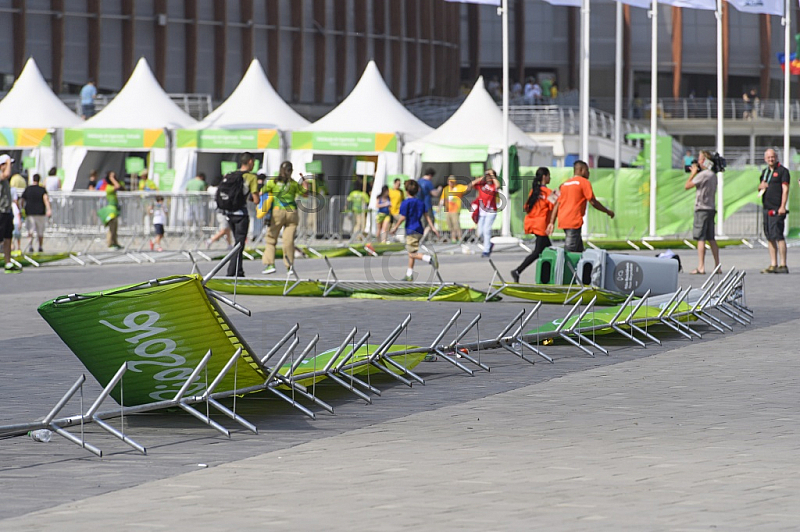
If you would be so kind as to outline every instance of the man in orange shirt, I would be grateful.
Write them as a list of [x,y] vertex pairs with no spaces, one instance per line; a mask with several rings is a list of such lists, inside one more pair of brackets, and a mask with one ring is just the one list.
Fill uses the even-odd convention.
[[609,215],[613,219],[615,215],[613,211],[605,207],[595,198],[592,187],[589,181],[589,166],[583,161],[578,160],[574,164],[574,177],[563,183],[560,187],[560,195],[551,215],[547,230],[548,236],[552,234],[556,219],[559,221],[559,228],[565,230],[565,247],[568,252],[583,252],[584,248],[581,235],[581,230],[588,201],[594,208]]

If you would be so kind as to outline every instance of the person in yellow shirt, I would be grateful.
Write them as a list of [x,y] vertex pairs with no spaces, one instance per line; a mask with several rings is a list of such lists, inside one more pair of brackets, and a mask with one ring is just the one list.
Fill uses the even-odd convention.
[[158,191],[159,189],[157,185],[153,180],[149,178],[147,169],[145,169],[140,172],[139,177],[138,189],[141,191]]
[[446,203],[446,209],[448,225],[450,229],[451,238],[451,242],[458,242],[462,239],[462,234],[460,226],[460,212],[462,208],[462,197],[469,189],[469,185],[459,184],[455,175],[448,176],[448,185],[444,189],[440,199],[440,207]]
[[261,194],[268,194],[272,199],[272,219],[266,237],[266,246],[262,261],[265,267],[262,273],[267,274],[275,273],[275,252],[278,237],[283,229],[282,239],[283,261],[288,271],[292,273],[295,250],[294,241],[299,219],[297,203],[297,196],[307,196],[309,185],[302,174],[300,184],[292,178],[293,169],[292,162],[284,161],[280,167],[278,176],[266,182]]
[[400,212],[400,206],[405,198],[405,194],[401,187],[401,180],[397,177],[393,183],[393,188],[389,189],[389,196],[391,204],[390,207],[390,213],[393,219],[397,219]]

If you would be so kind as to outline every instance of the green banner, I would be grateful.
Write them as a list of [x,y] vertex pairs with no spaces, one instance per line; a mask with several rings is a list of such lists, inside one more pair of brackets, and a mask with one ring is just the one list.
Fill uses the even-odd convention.
[[392,133],[362,133],[340,132],[292,132],[292,149],[301,150],[344,152],[393,152],[397,150],[397,136]]
[[142,171],[145,167],[145,162],[143,158],[137,157],[129,157],[125,159],[125,165],[126,173],[131,174],[137,174]]
[[470,163],[470,176],[475,178],[483,176],[485,171],[485,167],[484,163]]
[[155,162],[153,165],[153,170],[155,174],[162,175],[167,169],[167,163],[163,162]]
[[202,130],[177,130],[176,139],[177,148],[195,148],[200,150],[233,151],[276,149],[280,149],[280,140],[277,130],[266,129],[227,130],[221,129],[206,129]]
[[171,169],[167,169],[162,173],[160,174],[159,181],[159,188],[162,190],[168,191],[172,189],[174,183],[175,175],[175,170]]
[[305,171],[310,174],[322,174],[322,161],[315,160],[305,164]]
[[[236,377],[238,387],[264,383],[265,375],[258,370],[248,346],[236,335],[227,318],[207,297],[198,275],[159,279],[172,284],[145,284],[74,296],[65,296],[42,304],[38,311],[102,386],[106,385],[124,362],[128,362],[128,370],[123,379],[125,406],[149,403],[172,398],[209,349],[213,352],[208,366],[209,374],[215,377],[237,348],[243,347],[243,356],[236,373],[232,371],[224,378],[217,391],[232,390]],[[190,385],[187,393],[192,395],[202,393],[206,386],[205,377]],[[121,403],[120,389],[118,385],[110,395]]]
[[66,146],[81,146],[103,148],[166,148],[166,141],[164,131],[159,129],[64,129],[64,142]]
[[226,175],[237,170],[237,163],[230,161],[221,161],[221,172],[222,176]]
[[32,169],[36,168],[36,161],[35,157],[24,157],[22,163],[23,161],[23,168],[28,169]]

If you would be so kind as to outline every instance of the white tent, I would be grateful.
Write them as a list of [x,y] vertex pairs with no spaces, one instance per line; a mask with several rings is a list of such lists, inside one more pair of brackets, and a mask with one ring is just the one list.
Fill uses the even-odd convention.
[[[370,61],[358,83],[345,100],[324,117],[307,127],[293,133],[291,146],[292,152],[291,156],[296,171],[303,171],[305,164],[313,160],[314,155],[376,156],[377,160],[372,195],[372,206],[387,176],[401,172],[401,150],[404,143],[427,135],[433,130],[407,110],[393,95],[385,83],[374,61]],[[326,169],[323,160],[323,170],[329,175],[351,175],[340,168],[333,171]]]
[[[403,149],[405,171],[411,175],[416,175],[422,163],[468,163],[487,162],[499,174],[502,169],[503,133],[503,113],[485,88],[483,77],[480,76],[465,101],[447,121],[430,134],[416,141],[407,144]],[[537,143],[513,123],[509,123],[509,144],[517,147],[521,165],[530,165]]]
[[77,127],[65,131],[64,154],[65,179],[64,188],[70,191],[75,185],[79,171],[90,150],[94,152],[148,152],[150,161],[148,167],[151,178],[158,182],[158,175],[154,174],[154,166],[168,164],[170,146],[170,130],[192,127],[197,122],[175,104],[160,86],[145,59],[141,58],[126,84],[113,100],[96,115]]
[[269,82],[259,61],[254,59],[237,87],[227,100],[200,122],[186,130],[178,130],[175,154],[176,179],[173,187],[175,191],[182,190],[198,169],[198,152],[230,153],[236,151],[263,151],[265,168],[269,176],[277,172],[281,161],[286,157],[285,133],[308,126],[309,122],[292,109],[278,94]]
[[36,165],[31,172],[44,175],[49,168],[55,165],[55,152],[60,132],[55,130],[74,126],[81,123],[81,118],[69,109],[52,91],[43,77],[34,59],[29,58],[23,70],[11,89],[0,103],[0,143],[3,149],[13,149],[22,150],[22,157],[33,157]]

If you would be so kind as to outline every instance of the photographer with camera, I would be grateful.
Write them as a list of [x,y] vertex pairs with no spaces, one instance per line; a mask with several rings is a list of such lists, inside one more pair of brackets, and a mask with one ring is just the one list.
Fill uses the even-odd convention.
[[719,264],[719,248],[715,238],[715,217],[716,211],[715,202],[717,187],[717,178],[715,171],[724,171],[724,161],[718,155],[712,156],[708,151],[702,150],[699,154],[697,161],[693,161],[690,170],[690,174],[685,184],[686,191],[696,187],[696,197],[694,211],[693,238],[697,240],[698,266],[691,274],[705,274],[705,244],[708,240],[715,262],[715,266]]
[[[763,270],[762,273],[788,273],[787,260],[787,247],[784,237],[784,228],[790,181],[790,172],[778,162],[777,155],[774,149],[766,149],[764,159],[768,166],[761,174],[758,189],[763,203],[763,222],[765,235],[767,239],[770,258],[770,266]],[[780,267],[778,263],[778,252],[780,256]]]

